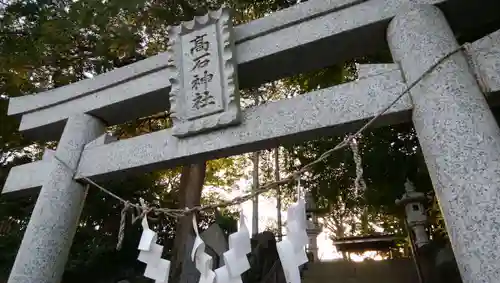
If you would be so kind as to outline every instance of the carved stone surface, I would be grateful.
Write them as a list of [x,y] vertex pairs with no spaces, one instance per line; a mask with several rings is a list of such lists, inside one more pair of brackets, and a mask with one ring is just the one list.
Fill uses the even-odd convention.
[[222,8],[217,11],[213,11],[204,16],[196,17],[191,21],[169,28],[169,51],[171,60],[169,66],[171,73],[170,81],[172,85],[170,96],[172,118],[174,123],[173,135],[179,137],[187,136],[201,132],[239,123],[241,122],[241,114],[236,70],[237,64],[234,56],[235,48],[230,13],[230,9]]

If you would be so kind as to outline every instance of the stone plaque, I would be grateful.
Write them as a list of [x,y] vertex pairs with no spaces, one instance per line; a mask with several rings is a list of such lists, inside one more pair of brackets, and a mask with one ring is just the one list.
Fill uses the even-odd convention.
[[206,16],[195,17],[192,21],[184,22],[178,26],[169,27],[168,33],[169,39],[169,52],[172,57],[168,68],[172,71],[170,79],[171,87],[170,97],[172,117],[174,123],[173,135],[181,137],[240,123],[241,119],[239,92],[237,81],[237,63],[235,59],[235,47],[230,12],[229,8],[221,8],[220,10],[209,12]]

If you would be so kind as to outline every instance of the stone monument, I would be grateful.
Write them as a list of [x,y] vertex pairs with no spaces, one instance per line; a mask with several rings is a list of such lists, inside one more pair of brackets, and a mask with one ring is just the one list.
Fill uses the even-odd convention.
[[[343,134],[358,129],[359,125],[377,115],[413,83],[418,84],[377,119],[373,127],[413,121],[436,194],[440,202],[463,283],[496,283],[500,281],[500,236],[500,201],[498,191],[500,159],[500,131],[490,108],[499,100],[493,99],[500,91],[500,31],[487,35],[460,50],[454,32],[463,35],[500,21],[498,0],[471,1],[461,0],[346,0],[332,1],[310,0],[231,29],[229,15],[223,9],[170,29],[172,47],[169,51],[95,77],[39,94],[13,98],[9,102],[8,114],[20,118],[19,130],[25,137],[40,140],[59,141],[55,156],[12,168],[1,193],[13,196],[40,192],[7,283],[35,282],[40,283],[58,283],[61,278],[86,194],[83,177],[100,182],[128,174],[134,174],[189,164],[194,160],[207,160],[274,147],[280,143],[303,141],[323,135]],[[262,83],[314,70],[389,49],[396,64],[365,66],[359,80],[318,90],[305,94],[239,111],[238,88],[258,87]],[[175,127],[120,141],[106,139],[105,128],[168,110],[171,103],[174,114]],[[455,52],[428,74],[428,69],[442,58]]]
[[415,187],[411,181],[407,180],[405,184],[405,189],[406,193],[399,199],[395,201],[397,205],[404,206],[405,210],[406,218],[409,228],[411,228],[414,234],[415,244],[418,249],[429,243],[429,237],[426,231],[427,224],[428,218],[425,209],[424,204],[428,199],[424,193],[419,192],[415,191]]
[[306,194],[306,209],[307,225],[306,232],[308,236],[308,244],[306,248],[306,252],[312,255],[312,261],[319,261],[318,254],[318,250],[317,239],[318,235],[322,232],[322,226],[318,223],[318,218],[315,212],[317,208],[312,195],[309,191]]
[[462,282],[460,278],[453,252],[448,244],[444,246],[440,246],[435,239],[431,242],[426,230],[428,223],[428,218],[423,205],[430,199],[423,193],[417,192],[414,185],[411,181],[407,180],[405,184],[405,193],[400,199],[396,200],[396,204],[404,207],[408,228],[411,229],[408,233],[414,233],[410,239],[414,239],[415,250],[414,255],[422,276],[424,278],[424,282],[433,283],[443,282],[458,283]]
[[251,268],[249,270],[242,274],[242,281],[245,283],[252,283],[256,282],[263,283],[286,283],[284,272],[280,261],[276,245],[276,237],[271,231],[266,231],[256,234],[252,238],[252,251],[248,256]]

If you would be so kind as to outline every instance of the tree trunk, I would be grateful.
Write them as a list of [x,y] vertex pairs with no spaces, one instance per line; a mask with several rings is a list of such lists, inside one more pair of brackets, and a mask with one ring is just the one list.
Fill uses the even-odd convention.
[[[203,163],[195,164],[189,166],[185,166],[182,168],[179,193],[179,208],[189,207],[190,208],[199,205],[201,200],[201,194],[204,182],[206,170],[206,164],[204,161]],[[172,253],[172,257],[171,270],[170,270],[172,282],[177,282],[181,276],[185,250],[193,247],[186,247],[186,239],[188,238],[189,234],[194,232],[192,226],[192,214],[178,219]]]
[[[343,224],[343,222],[341,221],[338,226],[337,229],[337,237],[340,238],[344,238],[345,236],[345,230]],[[343,251],[344,252],[341,252],[343,259],[343,260],[348,261],[350,260],[350,258],[347,252]]]
[[[260,151],[255,151],[257,152],[254,152],[252,157],[253,167],[253,189],[254,191],[258,189],[259,187],[259,167],[260,155]],[[256,195],[253,200],[253,204],[252,227],[252,233],[253,235],[257,235],[259,233],[258,229],[259,215],[259,209],[258,205],[259,201],[259,195]],[[254,105],[257,106],[260,104],[260,99],[259,95],[258,90],[257,90],[254,95]]]
[[361,222],[361,234],[362,236],[366,236],[370,234],[369,219],[368,220],[369,214],[369,212],[367,207],[364,207],[360,218]]
[[[281,206],[281,189],[279,185],[275,188],[277,189],[276,193],[277,197],[277,207],[276,205],[277,211],[277,223],[278,233],[280,233],[276,236],[278,237],[278,241],[281,241],[282,237],[282,227]],[[279,147],[277,147],[274,152],[275,154],[274,156],[275,181],[279,181],[280,179],[279,155]]]
[[[253,189],[254,191],[258,189],[259,187],[259,164],[260,156],[259,151],[257,151],[253,153],[252,161],[253,163]],[[252,226],[252,234],[255,235],[259,233],[258,229],[259,219],[259,213],[258,209],[259,197],[260,196],[256,195],[253,200],[253,205]]]
[[[336,232],[335,235],[337,239],[340,239],[345,237],[345,231],[343,217],[339,215],[339,218],[341,219],[334,219],[334,223]],[[344,251],[341,252],[344,261],[349,261],[350,259],[348,253]]]

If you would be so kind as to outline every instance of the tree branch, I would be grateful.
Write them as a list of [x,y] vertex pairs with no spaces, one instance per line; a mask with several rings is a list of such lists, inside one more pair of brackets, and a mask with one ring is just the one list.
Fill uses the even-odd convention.
[[147,121],[148,122],[152,120],[161,119],[163,119],[170,118],[171,112],[163,112],[149,116],[137,119],[137,122],[143,122]]
[[30,36],[33,34],[27,33],[29,32],[19,31],[0,31],[0,35],[15,35],[26,36]]

